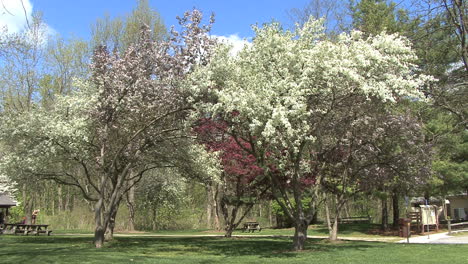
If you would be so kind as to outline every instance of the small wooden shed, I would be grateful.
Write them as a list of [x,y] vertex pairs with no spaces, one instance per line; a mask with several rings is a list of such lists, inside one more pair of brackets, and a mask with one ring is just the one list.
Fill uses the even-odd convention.
[[464,194],[448,196],[447,195],[447,200],[449,201],[447,213],[453,220],[468,220],[468,194]]
[[2,224],[8,222],[9,208],[10,208],[17,205],[17,203],[6,193],[0,193],[0,224]]

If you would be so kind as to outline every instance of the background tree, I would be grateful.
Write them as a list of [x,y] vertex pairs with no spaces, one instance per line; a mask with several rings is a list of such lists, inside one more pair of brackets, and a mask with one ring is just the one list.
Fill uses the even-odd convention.
[[300,8],[294,8],[288,11],[287,13],[293,23],[297,23],[302,26],[312,17],[319,19],[323,18],[326,33],[333,35],[336,35],[344,31],[349,31],[350,27],[347,17],[347,11],[348,0],[329,1],[331,0],[310,0],[304,7]]
[[[121,201],[128,189],[140,179],[145,172],[163,166],[175,166],[176,154],[188,153],[201,156],[199,149],[194,148],[182,131],[184,117],[190,106],[184,99],[184,92],[178,84],[196,63],[206,63],[210,47],[214,43],[207,34],[211,26],[201,26],[202,16],[197,9],[180,19],[181,27],[185,30],[180,34],[173,32],[175,37],[164,43],[154,42],[150,37],[148,31],[144,30],[138,43],[130,47],[122,54],[109,52],[103,47],[96,50],[93,60],[91,81],[78,86],[79,91],[70,96],[66,96],[55,105],[54,112],[45,112],[40,109],[31,114],[6,117],[2,139],[13,145],[11,156],[4,157],[3,162],[8,169],[19,167],[18,152],[27,152],[22,156],[31,161],[31,165],[25,167],[29,173],[79,187],[86,198],[94,202],[95,224],[95,245],[100,248],[104,241],[104,233],[108,226],[112,227]],[[30,119],[29,125],[24,125],[25,118]],[[189,159],[185,158],[185,164],[189,164]],[[34,166],[43,163],[44,167]]]
[[91,46],[95,48],[101,45],[105,45],[112,51],[125,51],[128,47],[137,42],[140,36],[141,28],[142,25],[146,25],[150,30],[150,39],[156,42],[162,41],[166,37],[168,37],[166,28],[159,13],[150,6],[148,0],[137,0],[137,6],[133,9],[131,13],[121,17],[111,18],[107,15],[103,19],[98,19],[94,25],[92,25],[91,30],[92,37]]
[[[355,1],[351,9],[354,26],[368,34],[377,34],[383,31],[393,31],[405,36],[411,41],[418,57],[417,63],[420,67],[421,71],[427,74],[434,75],[440,81],[424,88],[426,96],[433,99],[427,102],[410,102],[409,107],[418,114],[418,118],[424,122],[423,128],[426,132],[426,139],[430,145],[437,147],[440,138],[451,137],[456,137],[456,129],[445,130],[445,135],[441,134],[442,130],[437,131],[431,123],[436,122],[444,122],[452,128],[457,121],[461,127],[466,121],[465,106],[462,102],[466,96],[466,90],[461,72],[455,66],[460,59],[457,53],[459,42],[444,9],[438,1],[418,1],[409,11],[402,8],[409,5],[409,1],[396,4],[395,2],[366,0],[367,1]],[[402,188],[396,187],[386,188],[391,194],[386,195],[382,192],[380,196],[385,200],[387,196],[392,196],[394,226],[396,226],[399,215],[399,200],[403,194],[396,191]],[[387,202],[383,201],[382,226],[387,228],[388,222]],[[431,121],[431,117],[436,119],[444,115],[443,121]],[[439,112],[449,112],[447,115]],[[431,182],[438,181],[434,178]],[[380,20],[379,17],[386,17]],[[437,163],[437,158],[433,161]]]
[[[22,114],[32,111],[32,105],[39,100],[37,96],[40,89],[39,82],[43,75],[44,51],[47,41],[47,31],[45,26],[39,13],[35,13],[27,27],[17,33],[10,33],[6,30],[2,36],[3,40],[2,54],[0,66],[0,111]],[[7,175],[18,183],[21,195],[18,195],[18,199],[22,202],[23,212],[27,219],[26,220],[29,224],[35,200],[34,194],[39,190],[37,182],[27,173],[20,171],[14,174]]]
[[[166,229],[172,227],[171,223],[173,220],[170,213],[166,219],[163,215],[164,211],[171,212],[177,212],[176,208],[184,206],[183,200],[186,181],[185,183],[183,176],[176,170],[172,168],[166,168],[152,172],[141,180],[137,186],[135,193],[140,202],[136,204],[136,210],[141,210],[141,216],[150,218],[145,224],[149,224],[152,230]],[[148,213],[143,213],[145,211]]]

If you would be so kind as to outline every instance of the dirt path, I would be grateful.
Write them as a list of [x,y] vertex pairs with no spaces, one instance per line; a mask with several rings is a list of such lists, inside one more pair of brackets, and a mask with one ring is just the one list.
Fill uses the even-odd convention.
[[[462,234],[458,234],[454,233],[455,234],[449,235],[446,231],[445,233],[429,234],[430,235],[418,236],[414,236],[410,237],[409,242],[409,243],[424,244],[468,244],[468,233],[465,234],[467,235]],[[407,243],[407,239],[402,240],[398,241],[398,243]],[[468,232],[468,230],[462,230],[462,232]]]

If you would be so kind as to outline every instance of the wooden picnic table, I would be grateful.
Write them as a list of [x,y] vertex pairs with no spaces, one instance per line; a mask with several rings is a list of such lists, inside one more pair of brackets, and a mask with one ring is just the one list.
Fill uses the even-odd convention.
[[250,232],[250,231],[255,232],[253,231],[258,230],[260,233],[261,229],[260,224],[257,222],[246,222],[244,223],[243,232],[247,231]]
[[13,224],[7,223],[9,224],[3,224],[2,233],[5,234],[16,234],[21,233],[27,236],[30,232],[31,233],[35,235],[39,235],[41,233],[47,234],[49,237],[52,230],[47,229],[49,225],[45,224]]

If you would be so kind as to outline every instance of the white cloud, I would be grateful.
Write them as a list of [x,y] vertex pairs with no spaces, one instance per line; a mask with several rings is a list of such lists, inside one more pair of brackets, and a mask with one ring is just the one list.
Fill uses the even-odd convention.
[[0,29],[6,28],[8,33],[26,33],[27,38],[33,42],[37,42],[41,45],[45,45],[49,36],[57,34],[55,30],[47,24],[42,21],[38,29],[37,27],[36,30],[37,31],[31,30],[33,26],[34,21],[33,16],[33,6],[30,0],[0,0]]
[[250,46],[251,44],[248,40],[244,39],[243,39],[236,34],[231,34],[233,35],[225,36],[218,36],[214,35],[213,37],[217,38],[220,42],[224,43],[229,44],[232,46],[230,53],[233,57],[237,54],[243,49],[245,45]]
[[9,33],[17,33],[23,30],[27,25],[27,21],[31,23],[33,7],[29,0],[0,0],[0,27],[7,27]]

